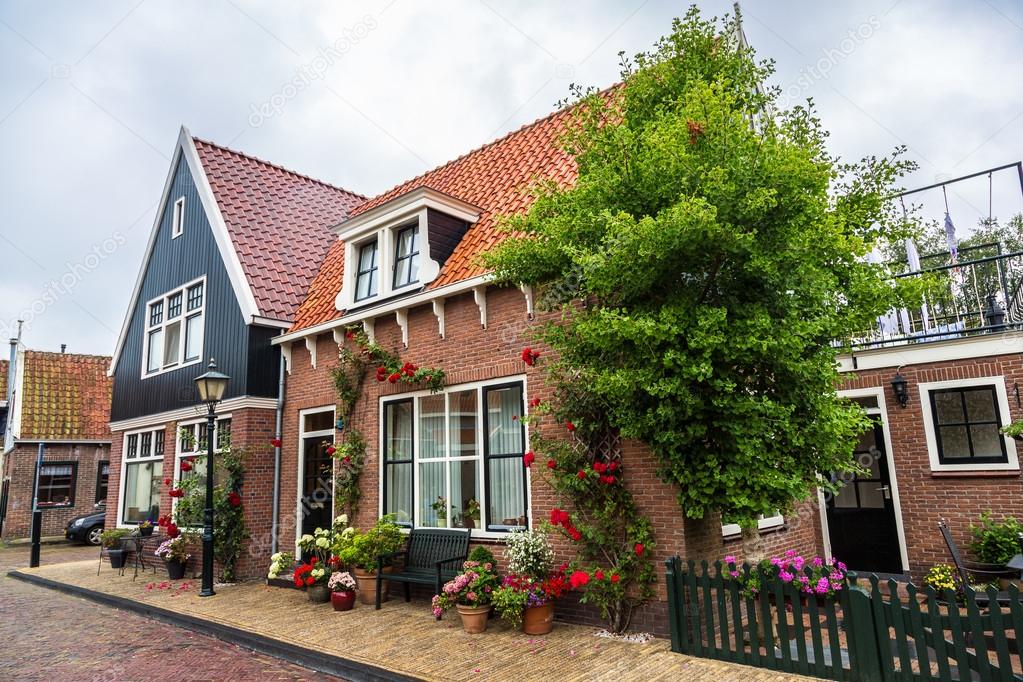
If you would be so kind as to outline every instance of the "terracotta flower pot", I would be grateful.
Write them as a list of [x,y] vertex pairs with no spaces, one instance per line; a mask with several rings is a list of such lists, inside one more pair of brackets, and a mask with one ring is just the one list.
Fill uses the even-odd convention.
[[486,630],[488,618],[490,610],[490,606],[475,607],[465,606],[458,604],[456,607],[461,617],[464,631],[469,634],[479,634]]
[[310,601],[314,603],[325,603],[331,599],[331,594],[329,589],[324,584],[315,584],[307,587],[307,595]]
[[530,607],[526,608],[523,614],[522,630],[525,634],[532,635],[544,635],[550,633],[553,628],[554,602],[549,602],[541,606]]
[[333,607],[335,611],[347,611],[353,609],[356,599],[356,593],[353,589],[348,591],[340,592],[332,592],[330,598]]
[[[364,604],[369,605],[375,605],[376,595],[376,572],[367,572],[361,568],[356,568],[351,572],[357,583],[359,601]],[[388,601],[388,593],[389,585],[388,581],[384,580],[382,586],[382,601]],[[392,572],[392,567],[384,567],[384,573]]]

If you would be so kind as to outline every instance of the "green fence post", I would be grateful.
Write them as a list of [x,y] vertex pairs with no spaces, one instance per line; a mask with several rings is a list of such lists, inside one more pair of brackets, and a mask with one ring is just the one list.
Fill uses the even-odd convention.
[[855,587],[851,587],[848,594],[849,612],[846,616],[846,623],[848,634],[851,676],[856,682],[883,682],[884,678],[870,599],[866,593]]
[[678,583],[677,571],[681,569],[681,563],[677,556],[666,560],[666,581],[668,596],[668,611],[671,639],[671,649],[677,653],[687,653],[687,636],[685,630],[685,605],[683,595],[683,591]]

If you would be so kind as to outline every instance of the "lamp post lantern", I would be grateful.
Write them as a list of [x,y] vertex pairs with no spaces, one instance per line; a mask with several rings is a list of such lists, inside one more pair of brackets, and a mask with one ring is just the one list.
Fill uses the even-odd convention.
[[207,448],[204,522],[202,540],[202,584],[199,597],[214,596],[213,584],[214,502],[214,438],[216,414],[216,407],[223,397],[230,377],[216,370],[216,362],[211,358],[207,372],[195,378],[201,402],[207,406],[207,417],[206,434]]

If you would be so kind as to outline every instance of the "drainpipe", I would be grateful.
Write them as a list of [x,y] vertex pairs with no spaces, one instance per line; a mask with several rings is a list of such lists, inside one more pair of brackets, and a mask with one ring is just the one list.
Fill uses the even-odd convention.
[[[280,483],[282,447],[277,445],[274,449],[274,480],[272,510],[271,554],[276,553],[278,548],[279,505],[280,501]],[[280,353],[279,364],[279,382],[275,421],[275,437],[280,443],[282,435],[282,420],[285,391],[285,359],[283,353]]]
[[18,319],[18,327],[17,336],[10,339],[10,348],[6,396],[7,410],[4,442],[0,451],[0,477],[2,477],[4,455],[13,448],[13,425],[14,407],[13,402],[15,394],[15,384],[17,373],[17,358],[21,335],[22,321]]

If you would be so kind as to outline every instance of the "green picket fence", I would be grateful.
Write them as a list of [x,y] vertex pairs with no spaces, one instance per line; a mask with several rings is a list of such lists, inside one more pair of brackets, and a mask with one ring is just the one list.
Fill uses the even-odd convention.
[[[825,599],[801,594],[794,585],[775,581],[765,584],[756,596],[744,593],[721,564],[685,562],[676,557],[667,561],[668,604],[672,649],[676,652],[829,679],[865,682],[975,680],[981,682],[1023,679],[1017,633],[1023,633],[1023,610],[1018,589],[1011,585],[1008,592],[999,593],[993,588],[978,593],[969,588],[959,601],[951,591],[940,594],[930,588],[871,577],[841,590],[835,598]],[[1005,605],[987,608],[1001,599]],[[750,565],[738,569],[749,573]]]

